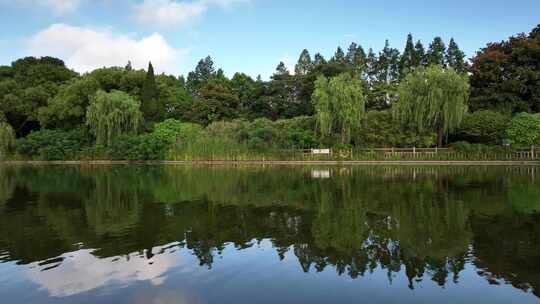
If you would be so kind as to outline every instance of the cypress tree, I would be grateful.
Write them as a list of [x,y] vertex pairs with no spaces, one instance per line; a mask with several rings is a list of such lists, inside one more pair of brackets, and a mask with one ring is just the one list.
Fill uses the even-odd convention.
[[148,68],[146,76],[141,92],[141,109],[144,118],[146,122],[155,122],[159,120],[160,112],[160,108],[158,100],[158,96],[159,94],[155,80],[154,69],[152,64],[150,61]]

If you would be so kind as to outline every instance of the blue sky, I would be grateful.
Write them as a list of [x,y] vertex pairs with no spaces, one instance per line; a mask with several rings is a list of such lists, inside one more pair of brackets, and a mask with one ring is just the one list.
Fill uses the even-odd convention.
[[402,49],[406,36],[410,32],[427,46],[432,38],[437,35],[447,41],[453,36],[469,57],[488,42],[502,40],[519,32],[528,32],[540,22],[540,0],[468,0],[396,1],[331,0],[70,0],[0,0],[0,64],[9,64],[15,59],[29,55],[39,56],[50,55],[64,59],[69,66],[80,72],[103,66],[124,65],[130,59],[136,68],[145,66],[151,59],[157,70],[177,75],[192,70],[198,60],[210,54],[218,67],[222,67],[228,75],[240,70],[254,76],[260,74],[267,79],[279,61],[285,61],[288,66],[292,67],[302,49],[307,48],[313,54],[319,52],[329,58],[340,44],[344,49],[353,41],[377,51],[383,47],[385,39],[389,39],[392,46]]

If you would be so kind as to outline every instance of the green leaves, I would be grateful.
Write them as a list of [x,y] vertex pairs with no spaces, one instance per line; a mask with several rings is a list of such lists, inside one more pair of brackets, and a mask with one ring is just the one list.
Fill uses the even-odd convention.
[[428,68],[421,68],[406,77],[401,83],[398,90],[399,100],[393,107],[394,117],[405,127],[413,128],[421,132],[431,129],[439,130],[439,145],[442,145],[442,136],[447,135],[458,128],[468,108],[469,86],[467,76],[457,74],[453,69],[445,69],[439,66],[432,66]]
[[119,91],[115,91],[108,93],[102,91],[98,91],[87,110],[86,123],[96,137],[96,141],[98,145],[110,145],[117,136],[124,134],[136,134],[142,122],[142,115],[139,109],[141,104],[126,93]]
[[508,139],[510,143],[518,147],[523,147],[540,146],[540,114],[520,113],[513,118],[511,122],[510,126],[507,132]]
[[505,133],[510,121],[510,117],[498,112],[487,110],[481,110],[473,113],[469,113],[465,115],[459,130],[459,135],[464,139],[473,142],[478,142],[488,144],[501,144],[506,135]]
[[322,137],[329,137],[335,132],[340,135],[342,144],[350,144],[351,136],[352,131],[360,127],[360,124],[365,112],[365,100],[362,83],[357,79],[352,77],[348,74],[342,74],[338,76],[330,79],[320,75],[315,84],[315,90],[312,97],[315,105],[317,124],[318,129]]

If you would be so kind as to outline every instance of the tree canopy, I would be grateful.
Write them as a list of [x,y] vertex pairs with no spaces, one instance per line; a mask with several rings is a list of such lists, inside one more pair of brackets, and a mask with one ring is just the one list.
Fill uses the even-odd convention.
[[501,42],[491,43],[477,53],[472,60],[471,74],[471,106],[474,110],[479,109],[493,109],[510,113],[527,112],[540,112],[540,61],[539,57],[540,51],[540,24],[529,34],[520,34]]
[[394,116],[402,125],[422,131],[432,128],[438,130],[438,146],[442,147],[444,136],[456,130],[460,125],[464,116],[468,109],[469,87],[467,76],[461,75],[456,72],[452,69],[446,69],[440,66],[432,66],[427,68],[421,68],[410,74],[400,83],[398,91],[399,97],[399,101],[393,106]]
[[96,137],[96,143],[99,145],[111,145],[115,138],[123,134],[136,134],[143,120],[139,102],[126,93],[119,91],[112,91],[110,94],[99,90],[92,100],[86,114],[86,122],[90,129]]
[[343,74],[329,79],[320,75],[315,84],[315,90],[313,94],[313,99],[315,106],[318,129],[323,137],[331,136],[335,132],[339,133],[341,144],[350,144],[352,131],[359,128],[365,111],[365,100],[362,83],[349,74]]

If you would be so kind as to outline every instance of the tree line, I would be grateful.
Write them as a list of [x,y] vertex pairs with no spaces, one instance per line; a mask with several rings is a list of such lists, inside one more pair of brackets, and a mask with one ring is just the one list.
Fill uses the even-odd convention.
[[222,69],[216,68],[211,56],[202,59],[188,76],[156,75],[151,62],[146,70],[134,70],[129,62],[125,67],[102,68],[81,75],[69,69],[60,59],[49,57],[19,59],[8,66],[0,66],[0,155],[8,152],[45,154],[41,149],[70,154],[60,145],[53,145],[60,138],[75,151],[87,146],[108,148],[129,136],[144,148],[149,145],[158,150],[168,145],[151,136],[159,125],[169,133],[184,129],[195,130],[193,123],[203,130],[190,138],[209,137],[218,124],[231,131],[224,136],[235,138],[235,143],[246,143],[249,148],[267,148],[279,141],[279,148],[311,148],[315,146],[439,146],[458,141],[485,144],[502,144],[504,139],[513,144],[527,146],[540,144],[540,74],[540,25],[528,34],[519,34],[504,41],[489,44],[468,61],[454,38],[447,43],[437,36],[426,46],[409,34],[402,52],[386,41],[384,48],[378,52],[353,43],[345,50],[339,47],[331,58],[326,59],[319,53],[313,55],[306,49],[302,51],[293,72],[281,61],[268,81],[237,72],[229,79]]

